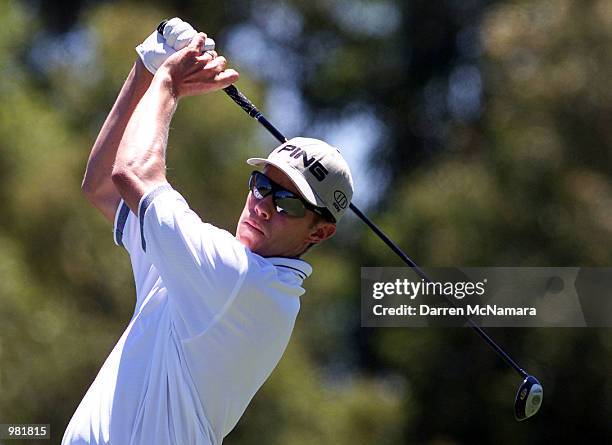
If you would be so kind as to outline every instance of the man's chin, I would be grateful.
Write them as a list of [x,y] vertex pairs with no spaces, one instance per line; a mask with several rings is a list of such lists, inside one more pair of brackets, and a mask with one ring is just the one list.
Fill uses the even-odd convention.
[[256,253],[260,253],[257,251],[261,250],[261,245],[259,241],[256,237],[251,234],[247,233],[240,233],[236,237],[238,241],[253,252]]

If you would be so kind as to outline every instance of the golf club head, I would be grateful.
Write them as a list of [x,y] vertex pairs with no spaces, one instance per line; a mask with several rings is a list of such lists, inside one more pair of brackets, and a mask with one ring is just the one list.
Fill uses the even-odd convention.
[[514,408],[516,421],[521,421],[533,416],[539,409],[543,400],[543,388],[538,380],[532,376],[527,376],[524,380],[519,388],[516,396]]

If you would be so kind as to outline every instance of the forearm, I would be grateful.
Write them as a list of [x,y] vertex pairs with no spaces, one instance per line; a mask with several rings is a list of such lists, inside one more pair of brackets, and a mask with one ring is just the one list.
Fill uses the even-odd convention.
[[113,182],[118,192],[132,210],[136,213],[140,199],[146,190],[157,184],[166,182],[165,157],[170,123],[179,99],[173,94],[171,81],[165,72],[158,71],[150,86],[136,107],[128,123],[118,148],[112,175]]
[[137,59],[122,88],[113,106],[102,127],[90,153],[82,186],[83,191],[90,201],[104,213],[108,218],[112,220],[113,207],[119,199],[119,195],[112,182],[111,175],[119,145],[127,125],[138,104],[150,85],[153,77],[143,66],[141,61]]

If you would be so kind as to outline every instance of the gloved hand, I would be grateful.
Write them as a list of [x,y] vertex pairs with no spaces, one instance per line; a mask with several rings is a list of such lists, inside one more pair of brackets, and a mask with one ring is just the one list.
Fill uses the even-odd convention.
[[[197,33],[193,27],[188,23],[176,17],[168,20],[163,29],[163,35],[156,30],[141,43],[135,49],[146,68],[147,68],[153,75],[169,56],[187,46],[191,40]],[[204,47],[204,51],[214,50],[215,45],[213,39],[207,38]]]

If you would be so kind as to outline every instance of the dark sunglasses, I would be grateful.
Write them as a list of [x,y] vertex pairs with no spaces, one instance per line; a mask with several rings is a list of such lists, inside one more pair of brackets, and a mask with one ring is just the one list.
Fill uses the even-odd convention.
[[300,196],[284,188],[259,171],[253,171],[249,178],[249,188],[255,198],[259,201],[272,193],[272,200],[277,212],[300,218],[305,216],[307,209],[321,216],[332,223],[336,220],[328,209],[315,206],[305,200]]

